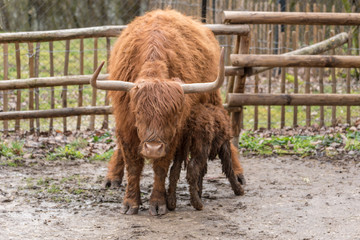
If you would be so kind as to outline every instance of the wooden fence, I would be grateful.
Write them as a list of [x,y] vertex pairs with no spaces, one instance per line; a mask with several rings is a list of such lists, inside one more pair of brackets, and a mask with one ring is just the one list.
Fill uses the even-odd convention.
[[[242,128],[279,127],[304,125],[309,126],[315,122],[324,127],[330,118],[330,125],[336,125],[339,116],[346,115],[346,122],[350,124],[360,112],[353,104],[356,95],[328,102],[331,106],[330,113],[324,104],[319,103],[317,108],[312,106],[314,98],[323,99],[318,95],[328,93],[339,94],[360,92],[354,68],[339,69],[340,65],[327,65],[330,59],[342,59],[344,54],[352,56],[358,55],[359,34],[352,28],[359,23],[359,14],[330,13],[322,14],[316,4],[311,7],[316,11],[310,14],[300,13],[301,18],[291,20],[292,26],[283,20],[286,13],[276,12],[224,12],[225,24],[211,24],[207,25],[218,37],[227,50],[228,58],[226,62],[230,62],[230,51],[234,54],[260,54],[265,55],[261,62],[270,57],[272,64],[259,66],[250,65],[244,66],[244,59],[235,66],[227,66],[226,71],[228,78],[225,93],[247,93],[246,98],[228,94],[226,106],[232,113],[232,126],[236,134]],[[98,66],[98,60],[106,60],[111,48],[111,41],[127,26],[106,26],[91,28],[38,32],[16,33],[0,33],[0,42],[3,46],[3,69],[1,75],[4,80],[0,81],[3,103],[0,119],[3,123],[3,132],[25,129],[24,124],[29,131],[54,130],[54,117],[62,117],[62,130],[87,128],[96,129],[95,114],[105,115],[100,125],[104,128],[108,128],[110,110],[104,92],[93,90],[88,86],[89,74]],[[324,57],[327,61],[324,69],[317,66],[302,68],[288,65],[289,56],[298,55],[312,55],[321,53],[335,55],[337,57]],[[268,10],[279,10],[275,5],[253,4],[249,1],[245,1],[249,10],[263,9]],[[50,89],[47,98],[49,108],[42,109],[39,100],[42,89]],[[41,69],[41,48],[47,47],[49,61],[45,63],[47,70]],[[295,94],[313,94],[303,112],[299,104],[306,96],[291,96]],[[244,14],[251,14],[259,16],[248,25],[243,25],[250,17],[239,19]],[[268,70],[275,66],[269,55],[282,54],[277,60],[277,70]],[[92,55],[86,54],[85,43],[87,39],[91,39]],[[54,50],[55,45],[60,42],[63,44],[65,50],[59,53]],[[24,61],[20,54],[21,46],[25,46],[28,58]],[[331,17],[344,25],[329,26],[322,23],[333,24]],[[76,116],[76,123],[67,123],[67,117]],[[279,20],[274,22],[265,19],[275,14]],[[280,105],[279,116],[273,116],[276,112],[273,105]],[[89,70],[84,65],[86,60],[93,61]],[[10,49],[14,49],[14,62],[10,61]],[[84,89],[92,91],[88,100],[84,93]],[[90,115],[89,122],[83,123],[84,115]],[[343,115],[340,111],[340,105],[347,105]],[[75,63],[78,69],[77,75],[71,70]],[[79,42],[77,49],[70,48],[75,41]],[[72,56],[73,51],[80,53],[75,60]],[[44,123],[38,119],[50,118],[49,122]],[[75,88],[76,93],[69,96],[70,90]],[[57,64],[60,55],[63,60],[62,64]],[[235,14],[236,18],[229,17],[228,13]],[[55,95],[56,89],[61,92],[60,96]],[[254,105],[243,109],[241,105]],[[59,65],[62,69],[60,73],[56,69]],[[300,9],[300,5],[296,5],[295,9]],[[270,93],[259,96],[258,93]],[[105,79],[106,73],[100,76]],[[105,51],[100,55],[102,47]],[[310,11],[310,5],[305,8]],[[100,104],[99,99],[105,99]],[[282,66],[279,61],[284,61]],[[44,71],[48,74],[43,76]]]
[[[351,119],[359,117],[359,110],[352,114],[352,106],[360,106],[360,93],[355,73],[351,74],[351,68],[360,68],[360,59],[357,53],[358,49],[352,49],[353,43],[360,44],[358,34],[353,26],[360,25],[360,14],[336,13],[300,12],[286,13],[288,12],[224,11],[224,23],[233,24],[250,24],[253,42],[250,46],[253,55],[232,55],[231,59],[233,66],[244,67],[245,74],[248,78],[241,91],[229,91],[228,98],[228,105],[232,107],[241,107],[245,105],[254,105],[253,119],[247,111],[242,112],[240,121],[232,117],[233,125],[239,124],[238,130],[244,127],[244,123],[252,122],[255,130],[259,128],[259,114],[267,112],[266,128],[274,127],[272,111],[274,105],[281,105],[280,116],[280,128],[286,127],[286,117],[293,113],[291,126],[295,127],[299,125],[299,116],[298,105],[305,105],[305,125],[309,127],[314,120],[319,127],[325,126],[326,118],[330,119],[333,126],[338,123],[337,106],[345,106],[346,123],[351,124]],[[336,68],[346,68],[344,77],[339,82]],[[313,115],[312,106],[319,106],[319,116],[314,119]],[[331,118],[325,115],[324,106],[331,106]],[[297,50],[300,38],[304,39],[305,47]],[[347,25],[348,33],[342,33],[335,35],[335,30],[345,31],[344,25]],[[332,56],[308,56],[314,54],[323,54],[329,51]],[[259,93],[261,82],[267,85],[263,88],[266,93]],[[310,42],[310,24],[313,28],[313,34]],[[276,40],[273,35],[277,31],[280,37]],[[279,67],[280,71],[273,72],[273,67]],[[326,82],[330,85],[332,89],[325,89]],[[339,84],[345,85],[345,89],[338,89]],[[261,50],[262,46],[268,51],[264,54]],[[263,107],[259,111],[259,106],[268,106],[266,111]],[[291,83],[287,75],[289,74],[293,78]],[[305,67],[300,75],[300,67]],[[262,45],[265,38],[267,46]],[[325,40],[326,36],[335,36]],[[305,88],[301,88],[300,80],[303,84]],[[303,25],[303,32],[298,28]],[[278,41],[275,47],[273,41]],[[280,86],[274,90],[274,85]],[[263,34],[264,28],[267,34]],[[311,89],[316,89],[312,93]],[[348,56],[339,56],[344,54]]]
[[[107,60],[105,59],[99,59],[98,52],[99,47],[98,44],[101,38],[105,38],[106,44],[106,58],[108,58],[111,47],[111,38],[117,37],[126,26],[105,26],[99,27],[53,31],[6,33],[0,34],[0,42],[3,46],[3,80],[0,81],[0,90],[2,90],[3,106],[3,110],[0,114],[0,120],[3,120],[3,129],[4,133],[15,130],[20,130],[25,127],[23,119],[29,119],[29,128],[30,132],[44,130],[44,126],[41,127],[40,118],[50,118],[48,125],[48,130],[54,130],[54,118],[63,117],[62,130],[64,132],[75,129],[80,130],[84,124],[81,118],[85,115],[90,115],[90,120],[85,126],[92,130],[95,129],[95,115],[105,115],[101,126],[107,129],[111,110],[106,96],[103,105],[98,107],[101,92],[93,89],[90,95],[91,99],[86,106],[84,103],[84,87],[89,85],[90,75],[84,75],[84,41],[87,39],[93,39],[93,45],[94,51],[91,57],[93,62],[93,69],[96,69],[99,60]],[[216,36],[223,35],[229,37],[236,36],[238,44],[241,38],[249,35],[250,29],[247,25],[236,25],[210,24],[206,26],[212,30]],[[60,41],[65,41],[64,59],[63,76],[55,76],[54,71],[55,64],[54,49],[54,45]],[[69,76],[69,61],[75,62],[70,57],[70,41],[73,41],[78,38],[80,42],[79,47],[76,51],[80,53],[78,61],[80,75],[73,75]],[[48,45],[49,61],[45,61],[49,66],[49,77],[39,77],[40,55],[40,43]],[[50,103],[48,109],[40,109],[40,89],[50,89],[51,94],[45,99]],[[22,71],[22,67],[23,63],[20,56],[20,43],[26,43],[28,48],[27,51],[28,61],[24,64],[28,66],[27,71]],[[243,75],[243,68],[226,66],[226,76]],[[9,67],[9,47],[15,48],[16,66]],[[68,96],[69,86],[78,86],[78,92],[73,96]],[[10,68],[13,73],[16,67],[16,79],[9,80],[9,70]],[[76,124],[68,123],[67,118],[71,116],[77,116]],[[60,96],[56,96],[54,93],[54,87],[62,87]],[[16,106],[9,110],[9,102],[10,94]],[[9,128],[9,121],[15,120],[14,130]],[[76,107],[69,107],[70,102],[78,102]],[[55,102],[61,99],[61,105],[56,107]],[[228,56],[232,48],[228,44],[227,49]],[[21,79],[25,72],[30,78]],[[106,79],[107,75],[103,74],[99,79]],[[24,93],[26,93],[26,99],[24,99]],[[34,51],[34,43],[36,47]]]

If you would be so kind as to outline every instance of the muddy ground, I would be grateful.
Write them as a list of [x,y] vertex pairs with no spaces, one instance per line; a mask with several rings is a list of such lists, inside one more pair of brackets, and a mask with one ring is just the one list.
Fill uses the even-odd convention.
[[78,160],[62,160],[52,161],[41,159],[26,160],[19,166],[0,166],[0,239],[176,239],[360,239],[360,162],[355,159],[326,160],[308,159],[290,157],[241,157],[246,173],[247,182],[245,195],[238,197],[233,194],[227,181],[221,173],[221,169],[218,161],[211,162],[204,183],[203,199],[205,207],[203,211],[196,211],[189,205],[189,195],[185,181],[185,172],[182,173],[178,191],[178,206],[176,210],[160,217],[153,217],[148,214],[148,201],[151,189],[152,171],[150,166],[146,166],[141,184],[143,205],[138,215],[134,216],[121,215],[119,211],[121,206],[124,189],[116,190],[103,190],[102,183],[107,170],[105,162]]

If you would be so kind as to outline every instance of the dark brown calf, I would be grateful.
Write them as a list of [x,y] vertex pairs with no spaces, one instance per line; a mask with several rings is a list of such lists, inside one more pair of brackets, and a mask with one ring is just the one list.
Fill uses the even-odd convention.
[[[218,155],[222,164],[222,169],[229,181],[233,190],[236,195],[243,195],[244,191],[241,184],[245,184],[245,180],[243,176],[243,170],[239,162],[236,148],[231,143],[231,133],[230,122],[228,118],[227,113],[222,107],[209,104],[200,105],[193,109],[185,127],[183,138],[177,150],[170,172],[168,193],[167,200],[167,205],[169,210],[174,210],[176,206],[176,190],[177,182],[179,178],[182,164],[185,161],[187,172],[186,178],[189,184],[191,200],[192,206],[200,211],[203,207],[201,200],[203,178],[207,171],[207,159],[214,160]],[[192,157],[188,160],[189,153]]]

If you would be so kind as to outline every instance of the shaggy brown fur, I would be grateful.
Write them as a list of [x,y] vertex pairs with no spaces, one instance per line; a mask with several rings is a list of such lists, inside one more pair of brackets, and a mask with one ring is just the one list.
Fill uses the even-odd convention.
[[138,150],[149,139],[160,142],[165,145],[166,155],[153,161],[154,179],[153,190],[150,199],[150,213],[154,215],[165,214],[166,210],[166,198],[165,181],[170,163],[174,157],[177,145],[182,135],[182,130],[192,108],[199,104],[206,103],[221,106],[221,100],[219,91],[208,93],[183,95],[178,83],[179,79],[184,83],[205,82],[214,81],[217,76],[217,69],[220,51],[218,43],[212,32],[200,23],[173,10],[156,10],[134,20],[122,33],[115,44],[111,53],[109,65],[109,78],[125,81],[134,82],[138,85],[129,92],[110,91],[109,95],[112,103],[116,124],[116,133],[118,144],[118,150],[110,161],[107,179],[108,185],[119,182],[123,173],[121,161],[125,162],[128,183],[124,199],[122,212],[128,214],[136,214],[140,204],[140,176],[143,168],[144,160]]
[[236,195],[243,195],[244,191],[240,183],[245,183],[242,173],[242,169],[236,169],[237,173],[234,172],[233,165],[238,168],[239,162],[237,158],[238,155],[235,147],[230,143],[231,137],[231,133],[230,122],[228,118],[227,113],[223,108],[209,104],[205,104],[194,107],[188,120],[184,132],[182,142],[179,146],[172,166],[170,172],[167,204],[169,210],[174,210],[176,206],[176,187],[180,174],[182,162],[186,161],[190,153],[191,158],[186,162],[187,173],[186,177],[190,188],[191,203],[197,210],[201,210],[203,207],[201,200],[203,178],[207,170],[207,159],[213,160],[218,155],[221,160],[223,173],[227,176],[233,190]]

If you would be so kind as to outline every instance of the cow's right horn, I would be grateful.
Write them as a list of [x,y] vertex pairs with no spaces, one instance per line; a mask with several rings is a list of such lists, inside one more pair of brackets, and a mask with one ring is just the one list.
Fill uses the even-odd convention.
[[105,90],[122,91],[128,91],[135,86],[135,84],[131,82],[127,82],[115,80],[97,81],[98,76],[105,62],[103,61],[96,70],[93,75],[90,81],[91,86],[94,88]]
[[185,94],[190,93],[194,93],[211,92],[216,90],[221,87],[224,81],[225,77],[225,65],[224,67],[225,57],[224,48],[221,49],[220,60],[218,70],[218,76],[217,78],[214,82],[196,83],[183,84],[181,85]]

